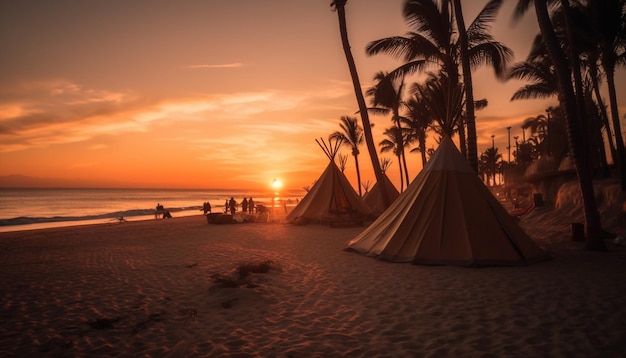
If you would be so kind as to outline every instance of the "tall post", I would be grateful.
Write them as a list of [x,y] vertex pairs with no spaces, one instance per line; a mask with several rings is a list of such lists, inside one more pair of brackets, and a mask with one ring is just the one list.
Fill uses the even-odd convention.
[[519,136],[515,136],[512,138],[514,138],[516,146],[515,158],[516,163],[518,163],[517,156],[518,158],[519,152],[519,144],[518,140]]
[[510,165],[511,161],[511,128],[513,127],[509,126],[507,127],[508,135],[508,147],[507,145],[508,153],[508,162]]
[[548,107],[546,110],[547,116],[547,133],[544,134],[546,138],[547,142],[547,155],[550,156],[551,156],[550,140],[550,134],[551,136],[550,129],[550,123],[552,107]]
[[496,184],[496,180],[495,163],[495,143],[494,141],[495,135],[492,134],[491,136],[492,142],[492,149],[494,157],[494,162],[492,162],[492,170],[493,184],[494,188]]

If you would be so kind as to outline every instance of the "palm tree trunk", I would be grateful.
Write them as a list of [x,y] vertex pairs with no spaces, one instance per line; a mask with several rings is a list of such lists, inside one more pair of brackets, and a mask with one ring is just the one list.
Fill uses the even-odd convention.
[[[606,168],[602,155],[604,148],[601,132],[599,127],[590,123],[587,114],[586,103],[582,80],[580,57],[579,51],[577,47],[571,25],[571,12],[569,4],[569,0],[561,0],[561,4],[565,17],[565,26],[566,34],[568,39],[569,59],[571,67],[571,71],[574,79],[575,93],[578,112],[578,117],[583,127],[583,133],[590,133],[590,136],[582,136],[584,142],[590,155],[591,162],[600,161],[600,170]],[[592,166],[592,173],[597,169]],[[591,138],[590,142],[587,138]],[[591,160],[593,157],[595,160]]]
[[424,137],[420,137],[419,140],[419,144],[421,155],[422,165],[422,169],[426,164],[426,160],[427,162],[426,155],[426,138]]
[[[399,164],[400,184],[401,182],[400,192],[403,192],[404,188],[403,169],[403,167],[401,161],[401,154],[399,154],[397,155]],[[382,190],[382,187],[381,188]]]
[[600,88],[598,81],[598,75],[597,67],[593,63],[588,66],[590,71],[590,78],[592,82],[593,89],[595,97],[602,115],[602,119],[604,127],[606,128],[608,141],[609,141],[609,146],[614,163],[617,157],[616,152],[616,148],[613,140],[613,136],[611,132],[611,127],[609,122],[608,115],[604,102],[600,93]]
[[[345,12],[345,5],[348,0],[338,0],[334,2],[338,17],[341,39],[344,52],[351,76],[362,122],[366,143],[376,178],[378,183],[384,183],[384,174],[380,166],[372,133],[366,103],[363,95],[359,78],[354,59],[352,55],[348,38],[347,27]],[[390,199],[385,190],[381,190],[381,199],[386,209],[390,204]]]
[[358,190],[359,196],[362,196],[361,183],[360,171],[358,159],[358,155],[356,154],[354,155],[356,170],[357,176],[357,180]]
[[402,159],[404,171],[405,178],[406,182],[406,186],[408,187],[410,183],[408,172],[408,169],[406,161],[405,151],[403,149],[402,155]]
[[467,140],[467,158],[471,167],[478,173],[477,139],[475,117],[472,78],[468,50],[468,39],[463,17],[461,2],[460,0],[454,0],[454,11],[457,24],[457,28],[459,39],[459,43],[465,93]]
[[[400,175],[401,181],[403,176],[402,168],[404,168],[404,173],[406,180],[407,186],[408,188],[409,181],[408,174],[408,170],[406,164],[404,136],[402,134],[402,128],[401,123],[399,119],[400,118],[399,113],[397,108],[393,108],[394,113],[393,113],[398,133],[397,140],[398,141],[397,145],[400,151],[400,156],[398,159],[399,161],[399,165],[401,169]],[[400,192],[403,191],[401,186]]]
[[602,237],[601,221],[597,206],[593,187],[592,174],[588,156],[586,155],[582,131],[582,124],[578,117],[578,111],[575,94],[571,84],[571,73],[565,56],[561,49],[553,27],[547,7],[546,0],[534,0],[534,6],[542,37],[555,69],[567,116],[567,129],[571,153],[576,165],[576,171],[583,201],[583,206],[587,231],[587,236],[585,244],[585,249],[599,251],[607,250]]
[[612,117],[613,129],[615,135],[616,155],[614,161],[617,168],[621,186],[623,192],[626,191],[626,156],[623,138],[621,132],[621,126],[618,112],[617,99],[615,85],[614,72],[605,68],[607,79],[607,85],[609,93],[611,112]]

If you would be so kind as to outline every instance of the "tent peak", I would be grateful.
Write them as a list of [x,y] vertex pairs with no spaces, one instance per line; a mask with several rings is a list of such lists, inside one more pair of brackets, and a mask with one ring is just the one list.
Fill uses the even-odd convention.
[[315,139],[316,142],[329,159],[329,160],[333,161],[338,152],[340,147],[343,142],[343,139],[338,139],[328,138],[328,145],[321,136],[319,139]]

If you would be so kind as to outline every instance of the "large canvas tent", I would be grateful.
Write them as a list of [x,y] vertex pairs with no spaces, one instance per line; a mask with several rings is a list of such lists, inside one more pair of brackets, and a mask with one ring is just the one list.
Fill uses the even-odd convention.
[[384,180],[382,184],[378,182],[374,185],[370,191],[364,195],[364,200],[371,209],[372,210],[372,214],[377,216],[381,214],[386,209],[383,201],[381,192],[382,190],[386,191],[388,197],[391,202],[395,201],[400,194],[396,188],[386,174],[383,176]]
[[438,149],[412,183],[384,213],[359,235],[349,242],[348,248],[364,254],[395,262],[410,262],[421,264],[471,266],[502,265],[524,265],[549,258],[548,254],[525,233],[481,181],[449,137],[444,137]]
[[314,185],[293,210],[287,215],[286,220],[292,223],[330,223],[344,221],[361,221],[367,218],[371,211],[365,202],[356,192],[347,179],[334,162],[334,158],[336,154],[340,143],[336,142],[334,147],[330,147],[325,145],[320,145],[330,160],[329,164]]

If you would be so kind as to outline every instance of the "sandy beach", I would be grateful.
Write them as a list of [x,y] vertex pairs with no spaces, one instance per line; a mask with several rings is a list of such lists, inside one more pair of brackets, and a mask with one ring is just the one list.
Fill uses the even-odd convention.
[[[583,252],[581,242],[571,241],[570,220],[565,211],[539,207],[522,219],[521,226],[555,257],[550,261],[523,267],[490,267],[477,269],[445,266],[421,266],[386,262],[343,250],[363,227],[332,228],[320,225],[297,226],[281,223],[253,223],[210,226],[202,215],[168,219],[0,233],[0,357],[48,356],[53,357],[97,356],[135,357],[139,356],[170,357],[197,356],[222,357],[625,357],[626,349],[626,249],[607,242],[609,253]],[[238,278],[234,271],[242,264],[271,262],[268,273],[252,273],[233,288],[218,284],[219,278]],[[616,219],[606,223],[607,228],[618,230]]]

